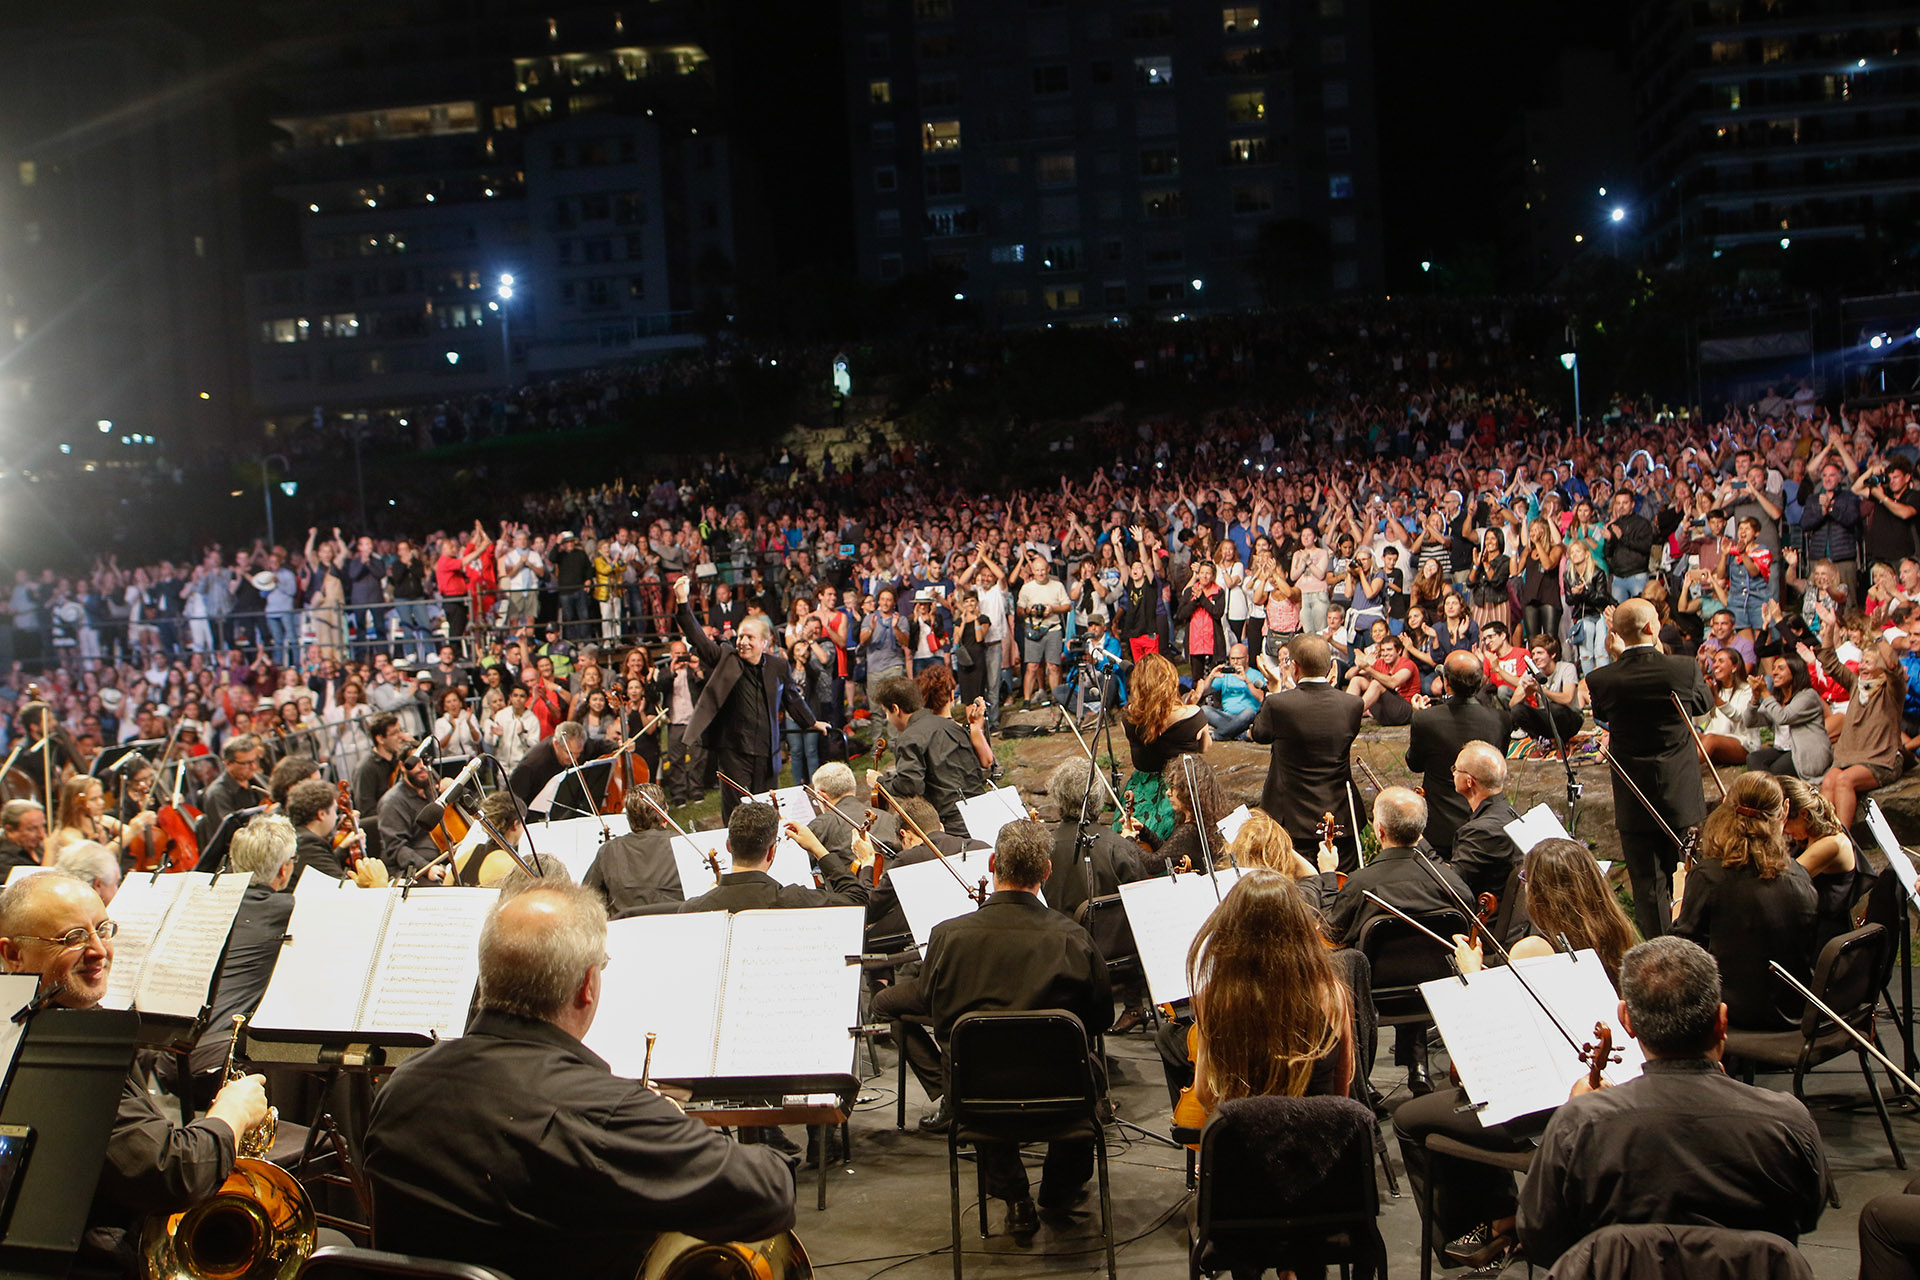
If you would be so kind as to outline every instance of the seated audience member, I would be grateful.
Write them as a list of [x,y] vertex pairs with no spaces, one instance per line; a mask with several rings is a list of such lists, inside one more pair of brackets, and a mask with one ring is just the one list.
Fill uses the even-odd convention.
[[1552,636],[1540,635],[1532,639],[1529,650],[1531,666],[1514,696],[1511,707],[1515,725],[1533,737],[1563,745],[1584,727],[1581,681],[1573,663],[1562,659],[1560,642]]
[[1758,669],[1749,676],[1751,695],[1744,717],[1746,728],[1757,730],[1771,725],[1773,743],[1748,752],[1748,767],[1819,784],[1832,762],[1832,741],[1825,730],[1825,704],[1812,685],[1807,664],[1800,656],[1775,656],[1762,660],[1766,674],[1764,680]]
[[1707,757],[1717,765],[1746,764],[1750,752],[1761,747],[1760,732],[1746,724],[1753,696],[1748,680],[1748,664],[1739,652],[1730,647],[1715,652],[1707,662],[1706,682],[1712,702],[1705,718],[1697,726]]
[[1202,711],[1212,729],[1214,739],[1220,741],[1241,740],[1259,712],[1267,691],[1267,679],[1261,671],[1249,665],[1249,650],[1245,644],[1235,644],[1229,649],[1227,662],[1214,667],[1196,690],[1196,698],[1208,688],[1219,695],[1220,707],[1202,704]]
[[1851,827],[1860,795],[1898,780],[1903,766],[1901,732],[1907,682],[1906,669],[1883,639],[1866,646],[1857,673],[1837,656],[1833,643],[1825,639],[1839,628],[1825,627],[1819,661],[1828,675],[1849,693],[1844,721],[1834,745],[1833,763],[1819,784],[1843,827]]
[[520,1277],[550,1274],[559,1259],[578,1280],[628,1280],[664,1231],[710,1240],[755,1240],[792,1228],[795,1220],[794,1176],[788,1161],[769,1147],[740,1145],[636,1080],[617,1077],[582,1042],[600,1011],[607,942],[605,909],[595,891],[563,882],[531,880],[506,888],[484,924],[479,941],[478,1012],[466,1032],[404,1062],[375,1096],[366,1136],[365,1166],[374,1190],[374,1245],[380,1249],[490,1266]]
[[1583,1076],[1547,1125],[1521,1193],[1517,1232],[1531,1264],[1549,1269],[1570,1246],[1600,1227],[1625,1223],[1656,1223],[1771,1232],[1793,1242],[1816,1226],[1826,1203],[1829,1174],[1820,1135],[1804,1104],[1790,1095],[1742,1084],[1720,1069],[1729,1023],[1713,958],[1687,939],[1669,936],[1637,945],[1622,962],[1620,1021],[1647,1057],[1643,1075],[1624,1084],[1589,1092]]
[[1363,711],[1382,726],[1398,726],[1408,724],[1412,717],[1412,706],[1409,700],[1419,689],[1417,667],[1404,655],[1398,638],[1389,634],[1377,642],[1372,663],[1354,668],[1346,691],[1361,698]]

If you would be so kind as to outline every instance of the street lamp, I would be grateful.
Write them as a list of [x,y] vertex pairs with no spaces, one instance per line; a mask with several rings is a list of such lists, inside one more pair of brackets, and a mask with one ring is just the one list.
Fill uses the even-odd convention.
[[509,273],[502,273],[499,277],[496,292],[500,304],[499,313],[501,317],[503,340],[503,374],[507,382],[511,382],[510,314],[507,305],[514,296],[514,276]]
[[1577,435],[1580,421],[1580,384],[1577,352],[1564,352],[1559,357],[1560,361],[1565,369],[1571,371],[1573,378],[1574,406],[1574,427]]

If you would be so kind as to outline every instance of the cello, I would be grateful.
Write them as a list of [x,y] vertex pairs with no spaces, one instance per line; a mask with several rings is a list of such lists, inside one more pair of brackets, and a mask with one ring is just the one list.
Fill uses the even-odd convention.
[[203,814],[195,807],[183,802],[184,771],[188,762],[186,756],[175,759],[176,774],[170,801],[157,810],[154,822],[148,826],[145,837],[130,850],[136,871],[191,871],[198,864],[200,852],[195,825]]

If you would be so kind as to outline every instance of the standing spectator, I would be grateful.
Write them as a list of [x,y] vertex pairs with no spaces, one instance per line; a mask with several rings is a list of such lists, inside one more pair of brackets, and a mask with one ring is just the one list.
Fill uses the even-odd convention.
[[1050,576],[1050,567],[1045,556],[1036,550],[1028,553],[1025,559],[1026,580],[1020,587],[1017,604],[1021,627],[1021,647],[1024,664],[1022,695],[1028,706],[1042,705],[1047,698],[1035,699],[1036,690],[1049,691],[1060,684],[1060,664],[1064,646],[1063,619],[1072,606],[1064,586]]
[[361,654],[369,653],[385,639],[381,626],[381,616],[378,607],[385,599],[384,564],[375,553],[374,542],[370,536],[363,535],[356,539],[352,555],[347,559],[344,570],[348,604],[351,608],[350,623],[357,636]]
[[527,690],[524,686],[516,685],[509,690],[507,706],[495,712],[488,724],[485,745],[507,771],[511,772],[525,757],[527,753],[543,736],[537,719],[528,708]]
[[1646,585],[1650,573],[1652,549],[1658,535],[1651,522],[1636,512],[1633,494],[1623,491],[1614,496],[1604,544],[1605,563],[1613,581],[1613,600],[1620,603],[1639,595]]
[[[465,635],[469,618],[469,597],[472,587],[471,571],[479,553],[463,554],[458,541],[451,536],[441,540],[441,553],[435,565],[435,583],[447,624],[450,639]],[[421,646],[420,661],[426,661],[425,648]]]
[[1862,528],[1862,512],[1859,496],[1843,483],[1843,471],[1839,463],[1830,460],[1820,467],[1818,485],[1811,496],[1803,496],[1799,525],[1804,538],[1803,554],[1810,563],[1822,560],[1830,561],[1849,600],[1858,598],[1858,571],[1856,562]]
[[1897,565],[1901,559],[1913,555],[1920,546],[1920,502],[1912,490],[1912,463],[1897,456],[1863,472],[1853,483],[1852,492],[1862,500],[1867,520],[1864,548],[1866,563]]
[[589,632],[587,584],[593,576],[592,560],[582,548],[579,536],[569,529],[560,535],[559,543],[560,549],[553,561],[553,572],[558,592],[563,635],[583,639]]
[[891,676],[905,674],[908,631],[905,620],[896,610],[896,592],[889,587],[880,589],[875,598],[875,607],[862,619],[858,637],[865,660],[866,701],[870,709],[875,706],[872,693],[878,682]]
[[387,579],[393,601],[393,613],[403,641],[412,641],[414,662],[423,664],[429,659],[426,641],[429,632],[429,615],[426,603],[427,587],[427,567],[417,554],[411,541],[402,538],[396,545],[395,560],[388,570]]

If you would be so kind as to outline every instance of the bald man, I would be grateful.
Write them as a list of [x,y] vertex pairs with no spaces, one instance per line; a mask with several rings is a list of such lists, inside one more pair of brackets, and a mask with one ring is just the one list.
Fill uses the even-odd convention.
[[1442,665],[1449,696],[1413,713],[1405,761],[1410,769],[1423,775],[1423,791],[1431,807],[1425,836],[1442,859],[1450,858],[1457,829],[1471,815],[1470,805],[1457,790],[1451,773],[1462,747],[1473,740],[1505,747],[1513,727],[1509,712],[1485,695],[1485,667],[1472,651],[1462,649],[1449,654]]
[[1455,832],[1451,864],[1474,896],[1484,893],[1503,894],[1510,875],[1522,853],[1504,828],[1519,816],[1504,795],[1508,763],[1499,749],[1488,743],[1475,740],[1459,750],[1452,773],[1452,789],[1470,808],[1470,816]]
[[[150,1092],[144,1073],[136,1063],[127,1077],[88,1218],[75,1273],[140,1274],[138,1247],[142,1222],[148,1215],[181,1212],[216,1192],[232,1169],[237,1153],[237,1136],[267,1118],[263,1077],[251,1075],[220,1088],[206,1115],[185,1126],[173,1125]],[[40,973],[42,992],[55,991],[52,1003],[64,1009],[95,1009],[105,996],[114,956],[114,926],[100,897],[90,886],[66,874],[50,873],[28,877],[0,892],[0,965],[9,973]]]
[[366,1166],[375,1190],[374,1247],[491,1266],[519,1276],[552,1275],[560,1263],[574,1280],[629,1280],[661,1232],[677,1231],[708,1241],[757,1240],[793,1227],[794,1179],[789,1163],[769,1146],[744,1146],[684,1114],[677,1105],[637,1081],[619,1077],[582,1042],[600,1009],[608,932],[604,905],[596,890],[549,878],[510,884],[488,915],[479,939],[479,1010],[467,1032],[403,1063],[375,1097],[366,1138]]
[[1644,938],[1663,936],[1671,922],[1671,880],[1681,851],[1667,830],[1680,837],[1704,820],[1706,809],[1699,762],[1686,719],[1706,713],[1712,697],[1697,661],[1664,654],[1657,643],[1658,617],[1652,604],[1636,597],[1612,608],[1607,644],[1614,661],[1591,672],[1587,680],[1594,719],[1608,727],[1609,753],[1641,794],[1613,775],[1614,815],[1634,896],[1636,922]]

